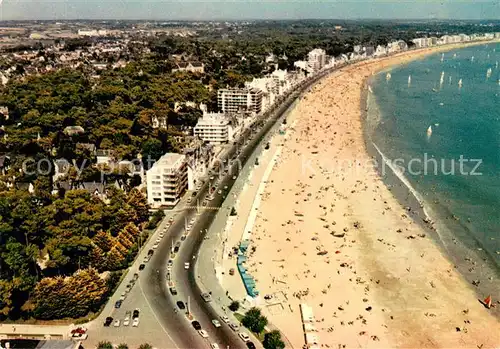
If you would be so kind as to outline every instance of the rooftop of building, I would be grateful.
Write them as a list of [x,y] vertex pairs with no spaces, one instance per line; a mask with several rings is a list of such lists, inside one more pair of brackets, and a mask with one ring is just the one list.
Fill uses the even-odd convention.
[[166,153],[159,159],[154,164],[151,168],[150,170],[158,169],[160,166],[164,168],[179,168],[185,160],[185,155],[176,153]]

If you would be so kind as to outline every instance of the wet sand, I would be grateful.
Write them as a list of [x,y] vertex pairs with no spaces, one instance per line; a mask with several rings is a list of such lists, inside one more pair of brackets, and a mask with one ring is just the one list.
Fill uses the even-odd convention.
[[[430,49],[406,53],[377,61],[365,62],[347,67],[325,79],[304,96],[292,113],[297,122],[286,139],[279,158],[269,178],[252,232],[252,246],[256,247],[246,264],[257,283],[261,296],[261,306],[273,324],[279,328],[296,349],[305,344],[299,308],[300,302],[311,306],[314,314],[319,346],[334,348],[370,347],[443,348],[494,348],[500,346],[500,323],[478,300],[474,290],[462,277],[434,242],[428,230],[416,223],[394,197],[374,169],[365,147],[361,117],[362,92],[366,87],[365,81],[373,73],[437,51]],[[272,295],[270,300],[264,300],[264,295]]]

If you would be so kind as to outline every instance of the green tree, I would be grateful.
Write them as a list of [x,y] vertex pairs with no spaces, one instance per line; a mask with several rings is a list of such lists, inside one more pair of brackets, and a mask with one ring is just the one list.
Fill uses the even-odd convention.
[[99,342],[97,346],[97,349],[113,349],[113,345],[109,342],[107,341],[101,341],[103,342]]
[[239,302],[235,300],[234,301],[233,300],[229,306],[229,309],[234,312],[238,310],[240,306]]
[[261,314],[261,310],[255,307],[253,307],[247,311],[244,316],[242,320],[242,324],[253,332],[258,334],[263,331],[268,322],[267,318]]
[[150,344],[146,343],[142,344],[141,344],[138,349],[152,349],[152,346]]
[[117,348],[118,349],[129,349],[128,345],[123,343],[121,344],[119,344]]
[[[153,161],[157,160],[164,154],[162,146],[162,142],[157,139],[149,139],[143,143],[141,152],[143,161],[145,166],[152,166]],[[146,170],[148,169],[150,168],[146,168]]]
[[135,210],[136,216],[134,223],[139,224],[148,220],[149,216],[149,207],[146,196],[142,193],[137,188],[133,188],[127,195],[127,204],[131,206],[131,208]]
[[274,330],[270,332],[265,334],[264,338],[263,345],[265,349],[284,349],[286,344],[282,341],[280,332],[278,330]]

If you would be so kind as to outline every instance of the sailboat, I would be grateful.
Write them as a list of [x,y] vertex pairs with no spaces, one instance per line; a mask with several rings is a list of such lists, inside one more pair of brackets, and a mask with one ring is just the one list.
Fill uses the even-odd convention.
[[490,68],[488,68],[486,75],[487,78],[491,77],[492,71],[492,69]]
[[461,87],[462,87],[462,83],[463,85],[462,80],[461,78],[458,83],[458,86]]
[[495,66],[495,68],[498,68],[498,61],[496,61]]
[[444,53],[442,53],[441,58],[441,62],[445,61],[444,60]]
[[427,133],[427,138],[429,139],[431,137],[432,133],[432,126],[429,126],[426,133]]
[[471,57],[471,62],[474,62],[474,56]]
[[409,75],[408,78],[408,86],[412,85],[411,84],[411,75]]
[[450,86],[452,82],[452,78],[450,75],[449,77],[449,82]]
[[444,75],[445,75],[444,71],[441,72],[440,81],[440,86],[442,86],[444,82]]
[[369,84],[368,89],[370,93],[373,93],[371,86]]
[[456,58],[457,56],[456,52],[455,54],[454,52],[453,58]]
[[492,306],[492,302],[491,295],[490,295],[483,300],[483,305],[488,309],[490,309]]
[[389,81],[391,78],[392,77],[390,73],[387,73],[386,76],[386,81]]

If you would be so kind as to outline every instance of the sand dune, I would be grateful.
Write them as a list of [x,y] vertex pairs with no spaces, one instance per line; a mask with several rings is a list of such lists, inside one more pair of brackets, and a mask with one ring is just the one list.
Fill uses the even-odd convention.
[[366,89],[365,80],[372,73],[431,52],[421,51],[348,67],[325,79],[306,94],[288,119],[296,121],[269,179],[253,230],[252,240],[256,250],[247,262],[261,295],[273,295],[268,307],[262,305],[273,324],[279,327],[296,349],[304,346],[304,337],[300,318],[299,303],[306,303],[312,307],[316,321],[320,346],[333,348],[374,347],[381,348],[396,347],[489,348],[500,347],[500,322],[479,304],[470,286],[457,272],[430,238],[429,233],[410,219],[369,164],[371,159],[365,149],[362,130],[360,106],[362,89]]

